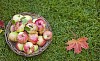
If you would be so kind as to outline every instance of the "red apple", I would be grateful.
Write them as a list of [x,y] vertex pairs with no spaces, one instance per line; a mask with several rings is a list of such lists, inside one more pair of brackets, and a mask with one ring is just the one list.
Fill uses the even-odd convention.
[[8,37],[9,40],[12,41],[16,42],[17,40],[18,33],[16,32],[11,32]]
[[46,42],[41,35],[40,37],[39,35],[37,44],[42,47],[43,46],[44,46]]
[[35,22],[35,23],[38,27],[38,31],[43,31],[45,28],[46,23],[45,22],[43,19],[37,19]]
[[50,40],[52,37],[52,32],[50,31],[45,31],[43,34],[43,38],[46,40]]
[[36,24],[40,23],[41,25],[45,25],[46,24],[45,20],[41,17],[39,17],[35,22]]
[[30,30],[26,32],[30,33],[37,33],[38,28],[36,24],[32,23],[29,23],[25,26],[28,27]]
[[20,32],[17,37],[18,42],[21,43],[26,43],[28,39],[28,34],[25,32]]
[[23,16],[19,14],[15,14],[17,15],[14,15],[12,20],[14,20],[16,22],[21,21],[21,19]]
[[13,32],[15,31],[15,25],[13,25],[10,27],[10,31]]
[[38,34],[29,34],[29,41],[33,43],[34,44],[36,44],[38,40]]
[[24,48],[23,49],[25,53],[30,54],[34,52],[34,47],[32,42],[27,42],[24,44]]
[[18,32],[20,32],[24,31],[24,29],[25,25],[23,24],[21,23],[23,22],[16,22],[15,26],[15,30]]
[[34,45],[34,51],[35,53],[38,49],[38,45]]
[[18,43],[17,42],[16,47],[17,49],[21,51],[23,51],[23,48],[24,44]]

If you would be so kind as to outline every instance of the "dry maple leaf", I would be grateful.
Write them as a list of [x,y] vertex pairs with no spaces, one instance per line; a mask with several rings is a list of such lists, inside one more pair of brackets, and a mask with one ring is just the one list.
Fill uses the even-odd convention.
[[77,54],[81,53],[82,49],[82,48],[87,49],[89,48],[88,43],[86,41],[89,39],[87,37],[83,37],[78,39],[77,40],[73,39],[67,42],[67,46],[68,45],[66,49],[69,50],[74,49],[74,53],[78,53]]

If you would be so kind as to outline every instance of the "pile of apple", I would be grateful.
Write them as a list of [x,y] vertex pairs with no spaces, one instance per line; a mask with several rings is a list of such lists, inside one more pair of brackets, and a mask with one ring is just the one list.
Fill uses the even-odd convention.
[[47,42],[50,40],[51,40],[52,36],[52,32],[47,29],[46,28],[46,21],[41,17],[36,18],[28,15],[26,15],[17,14],[13,16],[12,20],[12,24],[10,28],[11,33],[10,31],[8,38],[11,42],[17,43],[16,44],[16,46],[15,46],[18,50],[26,53],[27,54],[31,54],[39,50],[39,47],[43,47],[46,43]]

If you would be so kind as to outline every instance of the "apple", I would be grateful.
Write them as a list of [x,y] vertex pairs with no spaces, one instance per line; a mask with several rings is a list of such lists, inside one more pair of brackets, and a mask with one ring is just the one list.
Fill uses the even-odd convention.
[[41,35],[44,33],[45,29],[44,30],[37,32]]
[[20,32],[24,31],[24,29],[25,25],[23,24],[19,27],[17,27],[19,28],[15,31]]
[[38,26],[38,31],[40,32],[44,31],[45,27],[43,25],[39,25],[41,26]]
[[29,21],[30,20],[32,20],[32,17],[28,15],[23,16],[25,17],[25,19]]
[[36,44],[38,40],[38,34],[29,34],[29,41],[33,43],[34,44]]
[[30,30],[26,32],[30,33],[37,33],[38,29],[37,25],[33,23],[29,23],[25,26],[28,27]]
[[12,20],[14,20],[15,22],[22,21],[20,19],[24,16],[20,14],[17,14],[13,16]]
[[30,54],[34,52],[34,47],[32,42],[27,42],[24,44],[24,48],[23,49],[26,54]]
[[11,25],[10,30],[12,32],[16,31],[15,30],[15,25]]
[[16,47],[17,49],[21,51],[23,51],[23,48],[24,44],[18,43],[17,42]]
[[43,36],[38,36],[38,40],[37,44],[42,47],[43,46],[44,46],[46,42],[43,38]]
[[34,24],[37,19],[38,18],[36,18],[35,17],[32,21]]
[[28,34],[25,32],[20,32],[17,37],[18,42],[21,43],[26,43],[28,39]]
[[23,24],[21,23],[23,22],[16,22],[15,26],[15,30],[18,32],[20,32],[24,31],[24,29],[25,25]]
[[45,28],[46,23],[45,22],[43,19],[37,19],[35,22],[35,23],[38,27],[38,31],[43,31]]
[[34,45],[34,51],[35,53],[38,49],[38,45]]
[[32,20],[28,20],[27,24],[28,23],[33,23]]
[[9,40],[12,41],[16,42],[17,40],[18,33],[16,32],[11,32],[8,37]]
[[52,37],[52,32],[50,31],[45,31],[43,34],[43,38],[46,40],[50,40]]

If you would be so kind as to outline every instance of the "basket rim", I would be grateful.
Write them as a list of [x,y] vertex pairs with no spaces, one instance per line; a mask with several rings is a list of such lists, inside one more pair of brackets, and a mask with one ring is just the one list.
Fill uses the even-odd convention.
[[[27,57],[30,57],[35,56],[40,54],[47,49],[47,47],[51,44],[52,40],[52,39],[46,42],[45,46],[41,47],[43,48],[39,47],[42,48],[38,50],[38,53],[26,54],[23,52],[19,51],[13,46],[12,42],[8,40],[8,33],[11,33],[9,32],[8,32],[10,27],[9,25],[11,25],[11,21],[13,20],[10,20],[7,25],[5,29],[5,34],[6,42],[12,51],[19,55]],[[48,29],[52,32],[52,29],[48,21],[43,17],[37,14],[30,12],[23,12],[18,14],[27,15],[31,15],[31,16],[35,15],[39,17],[41,17],[46,21]]]

